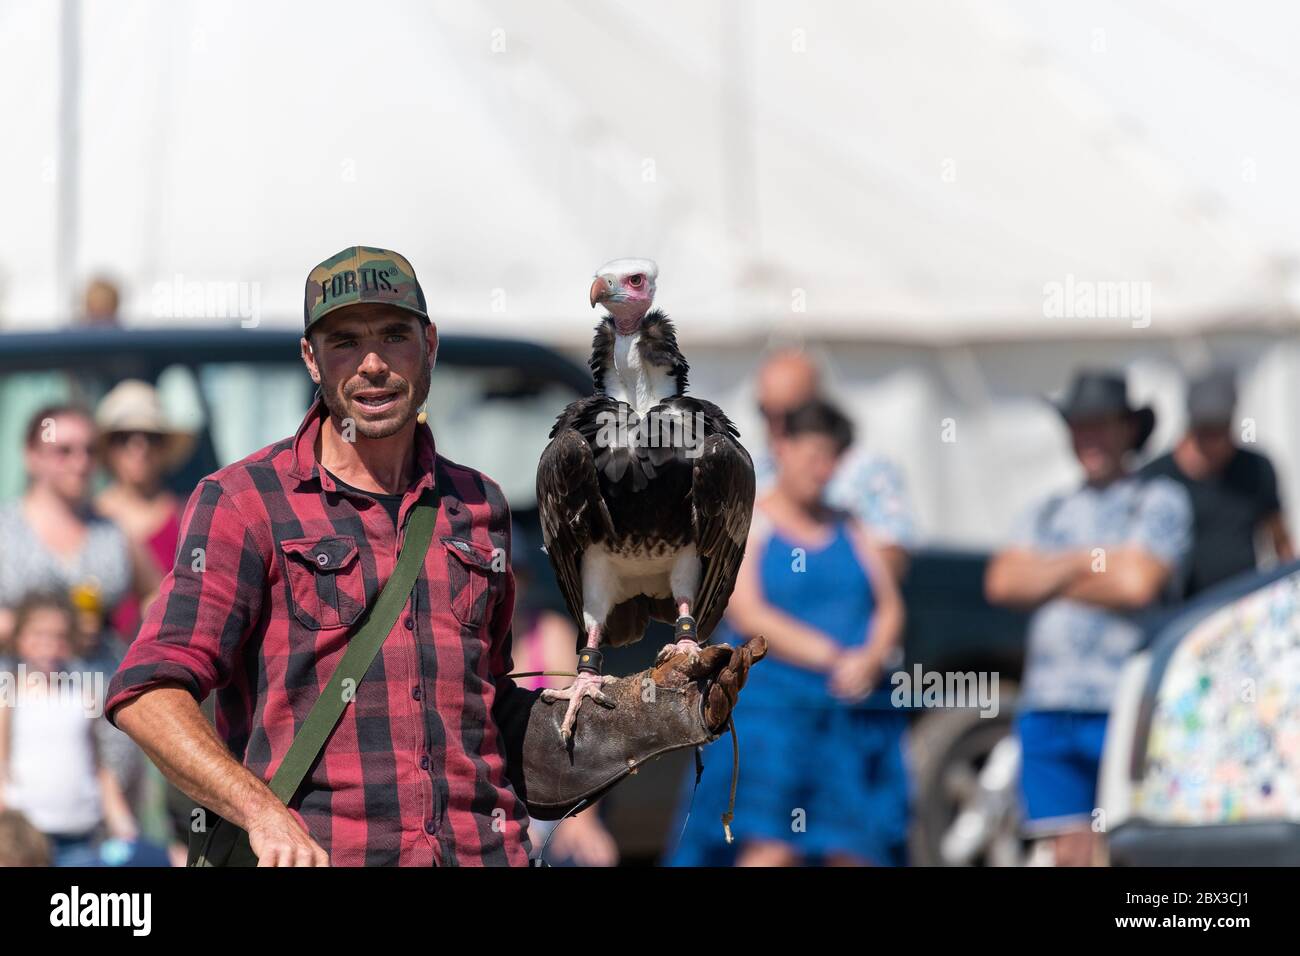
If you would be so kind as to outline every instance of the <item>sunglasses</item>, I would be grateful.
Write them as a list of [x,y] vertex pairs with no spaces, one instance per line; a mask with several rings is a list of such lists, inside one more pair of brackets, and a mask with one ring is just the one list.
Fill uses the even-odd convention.
[[83,444],[43,443],[46,448],[60,458],[70,458],[76,455],[94,457],[95,450],[93,445]]
[[127,446],[137,437],[145,441],[151,449],[159,449],[163,447],[166,441],[166,436],[160,433],[143,431],[119,431],[110,433],[107,437],[108,446],[115,448],[121,448]]

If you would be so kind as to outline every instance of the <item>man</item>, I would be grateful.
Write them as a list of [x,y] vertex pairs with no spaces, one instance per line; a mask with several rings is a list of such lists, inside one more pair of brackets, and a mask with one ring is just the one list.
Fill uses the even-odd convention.
[[[583,708],[573,754],[560,745],[555,710],[510,681],[514,581],[508,562],[511,515],[500,489],[490,478],[437,454],[430,430],[416,417],[428,394],[439,339],[411,264],[393,251],[351,246],[312,269],[307,280],[301,358],[321,394],[295,434],[203,479],[185,509],[177,561],[108,692],[108,717],[138,741],[171,781],[200,804],[244,830],[260,866],[522,864],[527,861],[526,808],[543,817],[602,792],[653,752],[702,742],[686,730],[691,707],[713,736],[730,710],[754,653],[711,648],[705,665],[687,665],[684,655],[651,673],[656,684],[684,689],[684,695],[619,693],[615,709]],[[286,808],[266,785],[396,565],[408,518],[426,491],[441,499],[432,542],[404,608],[305,781]],[[197,704],[216,690],[216,729],[204,719]]]
[[1141,473],[1147,477],[1163,476],[1181,484],[1189,494],[1194,514],[1194,538],[1185,591],[1189,597],[1237,574],[1254,569],[1257,565],[1256,536],[1265,537],[1279,562],[1287,562],[1295,555],[1280,501],[1275,471],[1267,457],[1237,446],[1233,436],[1233,422],[1237,396],[1233,374],[1228,370],[1215,370],[1190,383],[1187,398],[1188,430],[1171,452],[1150,462]]
[[[908,550],[915,536],[914,521],[902,477],[894,463],[885,458],[856,448],[845,455],[827,491],[827,504],[853,513],[867,526],[897,584],[904,577],[908,564]],[[767,426],[768,451],[755,457],[756,478],[760,492],[774,481],[776,471],[770,448],[780,436],[785,415],[818,397],[821,391],[820,374],[815,364],[802,350],[787,349],[776,352],[764,362],[757,375],[757,393],[759,410]]]
[[1035,609],[1029,625],[1029,643],[1016,724],[1022,747],[1021,783],[1028,836],[1047,840],[1056,865],[1089,865],[1098,849],[1093,830],[1097,779],[1108,710],[1120,671],[1129,655],[1139,647],[1144,632],[1133,616],[1156,601],[1176,575],[1191,543],[1191,506],[1183,489],[1165,478],[1141,481],[1126,470],[1125,459],[1144,444],[1155,426],[1154,411],[1130,406],[1123,376],[1109,372],[1085,372],[1077,375],[1065,402],[1057,408],[1067,423],[1085,482],[1074,491],[1053,497],[1028,513],[1013,546],[995,555],[986,571],[985,592],[992,603]]
[[120,296],[116,285],[110,280],[104,277],[96,277],[87,284],[83,299],[83,307],[80,324],[91,327],[115,328],[120,326],[119,310]]

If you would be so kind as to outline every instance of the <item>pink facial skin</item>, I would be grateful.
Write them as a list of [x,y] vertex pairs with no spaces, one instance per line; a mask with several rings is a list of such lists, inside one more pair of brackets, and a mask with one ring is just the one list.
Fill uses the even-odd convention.
[[606,272],[595,277],[590,290],[590,305],[603,304],[613,318],[618,334],[627,335],[634,334],[653,303],[654,293],[653,279],[645,269],[634,269]]

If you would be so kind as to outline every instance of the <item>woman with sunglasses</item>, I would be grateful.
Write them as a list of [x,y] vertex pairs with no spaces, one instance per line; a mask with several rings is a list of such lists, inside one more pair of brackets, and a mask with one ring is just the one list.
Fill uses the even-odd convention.
[[[99,445],[103,463],[112,481],[96,498],[96,509],[121,527],[148,566],[148,573],[159,580],[172,568],[178,544],[183,501],[163,485],[166,477],[186,461],[193,449],[193,435],[170,427],[156,389],[142,380],[124,380],[108,393],[96,408],[96,421],[100,434]],[[142,615],[141,601],[131,595],[119,605],[112,616],[113,629],[129,641],[136,634]]]

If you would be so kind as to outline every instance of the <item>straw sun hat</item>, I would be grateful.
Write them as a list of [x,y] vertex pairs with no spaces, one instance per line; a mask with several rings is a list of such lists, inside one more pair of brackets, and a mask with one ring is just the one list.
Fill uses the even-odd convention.
[[129,379],[120,383],[107,393],[96,408],[95,421],[99,434],[99,446],[101,453],[106,449],[109,438],[113,433],[138,432],[162,435],[165,440],[160,453],[164,471],[172,471],[184,463],[192,452],[196,439],[192,433],[176,429],[169,423],[156,388],[141,380]]

